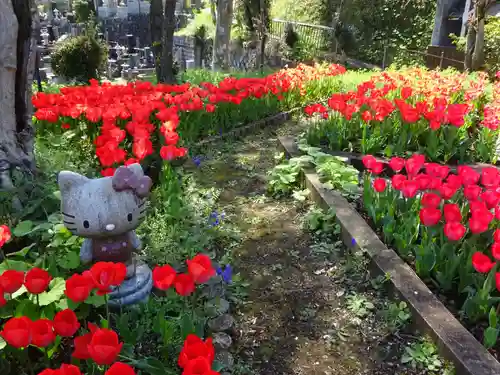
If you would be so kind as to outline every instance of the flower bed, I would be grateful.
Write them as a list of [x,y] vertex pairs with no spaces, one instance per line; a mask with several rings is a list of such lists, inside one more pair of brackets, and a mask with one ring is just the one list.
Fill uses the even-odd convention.
[[[460,308],[461,317],[476,328],[487,322],[486,328],[480,337],[487,348],[500,349],[497,340],[500,328],[497,323],[500,311],[498,306],[500,286],[500,275],[496,261],[500,259],[500,205],[500,172],[495,167],[486,167],[479,171],[467,166],[458,166],[456,172],[452,172],[449,167],[433,163],[426,163],[424,155],[415,155],[408,159],[392,158],[389,164],[395,174],[389,184],[382,178],[373,179],[367,173],[364,182],[364,208],[374,222],[375,227],[382,231],[385,242],[393,245],[402,257],[413,264],[420,277],[433,283],[445,294],[451,295]],[[369,155],[362,160],[372,175],[381,173],[384,166]],[[406,175],[399,173],[404,167]]]
[[496,110],[500,96],[500,82],[495,85],[493,97],[489,97],[486,76],[481,74],[474,78],[463,74],[457,74],[413,68],[408,70],[393,72],[384,72],[359,85],[356,91],[345,93],[335,93],[329,98],[327,106],[320,104],[310,105],[305,108],[306,115],[318,114],[319,119],[312,124],[307,133],[308,142],[312,145],[327,145],[329,149],[336,151],[345,151],[384,156],[404,156],[414,152],[422,153],[431,161],[446,163],[475,162],[495,163],[497,159],[496,148],[500,119]]
[[312,67],[301,65],[294,69],[285,69],[263,78],[226,78],[217,85],[209,83],[193,86],[188,83],[181,85],[153,85],[148,82],[137,82],[126,85],[99,84],[94,80],[90,86],[64,87],[59,94],[38,93],[32,99],[36,109],[37,129],[40,133],[74,138],[76,148],[81,142],[94,148],[103,175],[111,175],[117,166],[138,161],[147,165],[160,158],[169,160],[186,155],[186,145],[202,138],[230,130],[236,125],[247,123],[286,110],[301,106],[308,102],[322,99],[340,84],[334,77],[346,71],[342,66],[336,65]]
[[[126,268],[123,263],[97,262],[89,270],[66,277],[54,277],[44,269],[16,261],[1,263],[0,286],[0,310],[4,328],[0,332],[0,364],[3,373],[29,373],[43,375],[79,375],[83,373],[113,375],[135,375],[138,369],[144,374],[177,374],[192,375],[196,374],[213,375],[219,374],[222,364],[215,361],[215,348],[211,338],[202,341],[208,317],[202,307],[207,304],[215,306],[217,316],[223,316],[217,307],[220,297],[211,300],[206,291],[210,286],[224,289],[225,285],[231,282],[231,270],[229,266],[222,270],[206,255],[198,254],[177,269],[169,265],[157,266],[153,271],[153,284],[159,293],[153,294],[137,316],[130,310],[110,311],[107,304],[108,294],[121,285],[125,278]],[[8,226],[0,226],[0,248],[12,237]],[[213,333],[227,328],[217,326],[209,321],[208,325]],[[158,346],[149,350],[145,349],[146,341]],[[139,352],[146,351],[155,355],[140,356]]]
[[[347,201],[339,191],[332,191],[330,179],[321,178],[319,174],[308,168],[303,169],[303,177],[313,199],[326,209],[333,209],[342,228],[342,237],[345,245],[362,249],[371,259],[377,273],[385,275],[397,292],[409,303],[417,319],[417,328],[427,330],[439,343],[444,355],[454,362],[458,373],[471,375],[496,374],[500,371],[500,365],[443,305],[408,265],[412,265],[434,291],[439,282],[446,279],[442,274],[449,272],[455,276],[449,286],[456,289],[461,275],[468,275],[472,281],[464,290],[470,308],[477,313],[478,322],[489,320],[495,326],[497,317],[495,283],[495,266],[487,255],[476,255],[483,245],[470,239],[481,238],[488,243],[488,236],[495,238],[493,230],[479,233],[491,217],[485,210],[471,214],[468,227],[457,220],[462,213],[453,206],[444,209],[444,219],[434,209],[447,203],[435,193],[425,192],[420,187],[429,172],[434,181],[445,179],[443,191],[448,191],[447,178],[455,182],[475,176],[470,168],[460,168],[458,175],[446,173],[450,168],[432,163],[422,164],[422,158],[420,154],[406,162],[401,159],[394,159],[390,165],[399,172],[393,177],[398,190],[389,188],[390,183],[379,177],[383,171],[383,165],[371,156],[365,157],[365,163],[376,176],[365,175],[363,216],[373,222],[371,226],[381,233],[380,239],[356,210],[355,206]],[[493,354],[497,354],[491,347],[496,339],[499,328],[489,327],[478,335],[481,324],[468,325],[479,340],[488,337],[485,342]],[[297,145],[291,137],[281,137],[280,146],[288,156],[298,158],[301,154]],[[470,263],[446,263],[446,257],[470,257]],[[429,254],[437,252],[444,263],[425,262]],[[483,179],[490,188],[497,172],[486,172]],[[453,199],[458,199],[464,189],[464,181],[461,188],[457,187]],[[395,247],[398,253],[385,245],[381,240]],[[482,272],[490,271],[488,276],[475,271],[474,266]],[[400,172],[407,167],[410,178]],[[430,273],[424,266],[434,265]],[[444,300],[448,305],[454,307],[450,300]],[[464,322],[464,314],[456,314]],[[466,203],[464,212],[470,211]],[[392,241],[387,240],[386,236],[392,236]],[[316,163],[316,171],[322,166]],[[396,238],[399,244],[402,248],[396,247]],[[399,256],[406,257],[407,264]],[[418,173],[423,168],[427,173]],[[459,253],[453,253],[453,249],[458,249]],[[492,220],[492,227],[498,221]],[[421,267],[415,267],[418,260]],[[445,241],[444,247],[437,249]],[[493,305],[484,307],[484,303]],[[458,295],[455,289],[454,298]]]

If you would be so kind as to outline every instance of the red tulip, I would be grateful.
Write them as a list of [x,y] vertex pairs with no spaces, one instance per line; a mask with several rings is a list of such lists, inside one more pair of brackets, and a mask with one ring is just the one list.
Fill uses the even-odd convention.
[[465,186],[463,191],[464,193],[465,198],[470,201],[476,201],[479,197],[482,191],[481,187],[477,186],[479,185],[470,184],[470,185]]
[[456,189],[460,188],[462,185],[462,178],[458,175],[452,174],[447,177],[446,182],[448,185]]
[[428,192],[423,194],[421,202],[422,206],[427,207],[432,207],[436,208],[440,205],[441,201],[441,197],[434,193],[430,193]]
[[384,164],[380,162],[377,162],[373,164],[371,169],[369,171],[374,174],[378,175],[379,174],[383,171],[384,165]]
[[417,194],[419,187],[418,183],[416,181],[412,180],[408,180],[404,182],[402,190],[403,196],[406,198],[413,198]]
[[178,274],[174,282],[174,285],[177,293],[182,296],[187,296],[193,293],[195,289],[195,283],[193,278],[191,274],[187,273],[183,273],[185,274]]
[[69,364],[62,364],[59,371],[59,375],[81,375],[81,371],[80,370],[77,366]]
[[24,284],[26,288],[30,293],[35,294],[39,294],[45,291],[49,285],[52,278],[49,273],[45,270],[36,267],[28,271],[25,278]]
[[481,252],[475,252],[472,256],[472,262],[473,266],[477,272],[484,273],[489,272],[492,268],[496,264],[492,262],[488,256]]
[[188,271],[191,275],[196,283],[201,284],[207,282],[211,277],[215,276],[216,272],[212,265],[211,259],[206,255],[202,254],[198,254],[191,260],[187,260]]
[[439,192],[441,196],[444,200],[448,200],[451,199],[456,192],[458,188],[454,186],[447,183],[444,184],[443,183],[439,189]]
[[403,189],[404,185],[407,180],[407,179],[405,175],[397,174],[393,176],[391,180],[392,186],[394,189],[399,191]]
[[462,165],[461,165],[457,167],[457,169],[458,175],[461,176],[464,186],[472,185],[473,184],[477,184],[480,178],[480,174],[477,172],[472,168],[468,166]]
[[38,374],[39,375],[61,375],[60,371],[58,368],[57,370],[53,369],[45,369]]
[[452,241],[457,241],[464,237],[466,231],[466,227],[459,222],[452,221],[454,222],[447,222],[444,226],[444,233],[449,240]]
[[0,307],[2,307],[6,305],[7,303],[7,301],[5,297],[4,292],[0,286]]
[[91,267],[90,271],[90,275],[95,287],[98,288],[97,295],[104,295],[111,292],[111,286],[118,286],[124,281],[126,274],[126,267],[123,263],[103,262],[98,262]]
[[74,345],[75,349],[73,353],[72,352],[72,357],[79,359],[85,360],[91,358],[88,348],[93,336],[92,332],[74,338]]
[[408,176],[413,176],[417,175],[421,168],[424,166],[425,162],[425,155],[415,154],[405,161],[405,168],[407,172]]
[[126,364],[119,362],[115,362],[105,373],[104,375],[136,375],[134,369],[130,366]]
[[448,222],[461,222],[462,218],[461,212],[459,206],[456,204],[449,203],[451,204],[445,204],[443,209],[444,213],[445,221]]
[[165,265],[163,266],[158,266],[154,268],[152,273],[154,286],[161,290],[166,290],[170,288],[173,284],[175,280],[177,274],[174,268],[169,265]]
[[211,373],[211,365],[208,359],[204,357],[197,357],[188,362],[188,363],[184,369],[182,375],[206,375]]
[[435,225],[440,221],[441,217],[441,212],[439,209],[431,207],[425,207],[420,210],[419,217],[420,215],[420,221],[426,226],[433,226]]
[[96,330],[93,334],[92,338],[88,346],[88,351],[92,359],[99,365],[109,365],[113,363],[116,359],[122,348],[123,344],[119,342],[118,335],[113,330],[101,328]]
[[495,242],[500,242],[500,229],[496,229],[493,235],[493,238]]
[[389,164],[390,168],[395,172],[399,172],[404,168],[405,162],[403,158],[398,157],[394,157],[390,159]]
[[363,165],[364,165],[366,169],[372,169],[373,165],[378,162],[377,161],[374,156],[370,155],[365,155],[362,159]]
[[32,344],[38,347],[43,348],[47,347],[55,341],[56,336],[54,332],[54,328],[52,322],[47,319],[40,319],[33,322],[31,326],[32,332]]
[[494,259],[499,260],[500,260],[500,243],[496,242],[494,242],[491,249],[492,253]]
[[3,330],[0,333],[4,340],[10,345],[16,348],[22,348],[26,347],[31,343],[32,339],[32,326],[33,322],[29,318],[22,316],[23,317],[9,319],[6,323]]
[[66,284],[65,295],[72,301],[76,303],[80,303],[85,301],[89,296],[94,286],[94,282],[93,282],[91,277],[89,277],[77,274],[73,274],[70,278],[66,280]]
[[495,207],[500,201],[500,194],[493,190],[486,190],[481,194],[481,198],[485,203],[488,209],[491,209]]
[[500,184],[500,173],[498,169],[494,167],[486,167],[481,170],[481,184],[484,186],[488,188],[494,188],[499,186]]
[[65,337],[69,337],[73,336],[80,327],[80,323],[79,323],[76,315],[71,309],[66,309],[61,311],[56,314],[53,321],[54,325],[55,332],[60,336]]
[[471,233],[475,234],[479,234],[484,232],[488,230],[489,226],[487,222],[480,219],[476,219],[470,218],[469,221],[469,227],[471,231]]
[[361,117],[364,122],[368,122],[372,120],[373,118],[373,116],[371,112],[369,111],[364,111],[361,115]]
[[13,270],[6,270],[0,277],[0,286],[4,291],[4,292],[8,294],[12,294],[19,290],[23,284],[25,276],[24,272]]
[[207,359],[210,364],[214,361],[215,351],[211,337],[204,341],[200,338],[193,334],[189,334],[186,338],[178,359],[178,364],[180,368],[185,368],[190,361],[198,357],[202,357]]
[[11,239],[11,232],[8,226],[4,225],[0,225],[0,247],[1,247],[7,242]]
[[386,183],[385,179],[381,178],[377,178],[376,180],[375,178],[373,185],[376,192],[380,193],[384,191],[386,187]]

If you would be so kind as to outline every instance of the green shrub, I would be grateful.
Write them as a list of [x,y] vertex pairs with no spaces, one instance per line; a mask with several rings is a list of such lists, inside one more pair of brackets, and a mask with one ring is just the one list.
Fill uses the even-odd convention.
[[82,23],[89,21],[92,17],[92,13],[95,13],[95,9],[93,5],[93,1],[89,3],[87,0],[76,0],[74,3],[74,7],[76,19],[77,22]]
[[58,45],[52,55],[51,63],[53,71],[58,75],[68,79],[74,79],[80,82],[88,82],[89,79],[95,78],[99,78],[99,73],[104,69],[107,55],[107,47],[97,39],[93,33],[87,31],[87,35],[83,35],[71,38]]

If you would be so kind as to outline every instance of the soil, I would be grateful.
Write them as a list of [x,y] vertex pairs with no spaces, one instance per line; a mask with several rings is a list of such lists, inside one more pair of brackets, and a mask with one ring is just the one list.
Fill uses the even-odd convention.
[[[406,347],[418,338],[402,331],[394,332],[388,328],[388,321],[382,312],[390,302],[381,288],[374,288],[362,256],[351,254],[339,244],[337,236],[319,237],[304,229],[304,217],[310,204],[288,199],[277,200],[266,195],[266,174],[275,164],[277,135],[298,134],[301,130],[298,125],[291,122],[280,127],[277,133],[265,130],[237,141],[216,144],[204,152],[204,161],[199,167],[190,167],[200,183],[215,185],[220,189],[220,210],[225,212],[226,218],[239,232],[240,240],[231,250],[231,261],[235,272],[239,272],[247,285],[247,295],[234,312],[238,324],[235,348],[236,362],[232,374],[286,375],[319,374],[351,375],[426,374],[426,370],[416,370],[401,364],[400,358]],[[348,306],[346,298],[350,295],[361,296],[374,304],[374,308],[362,316]]]

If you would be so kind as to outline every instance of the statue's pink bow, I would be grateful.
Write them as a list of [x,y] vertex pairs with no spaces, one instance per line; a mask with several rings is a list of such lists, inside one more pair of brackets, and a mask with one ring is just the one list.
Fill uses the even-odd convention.
[[127,189],[133,190],[138,197],[143,198],[147,197],[149,194],[152,186],[152,182],[151,178],[147,176],[143,176],[139,178],[131,169],[125,166],[120,166],[116,171],[112,179],[112,187],[117,191],[129,190]]

